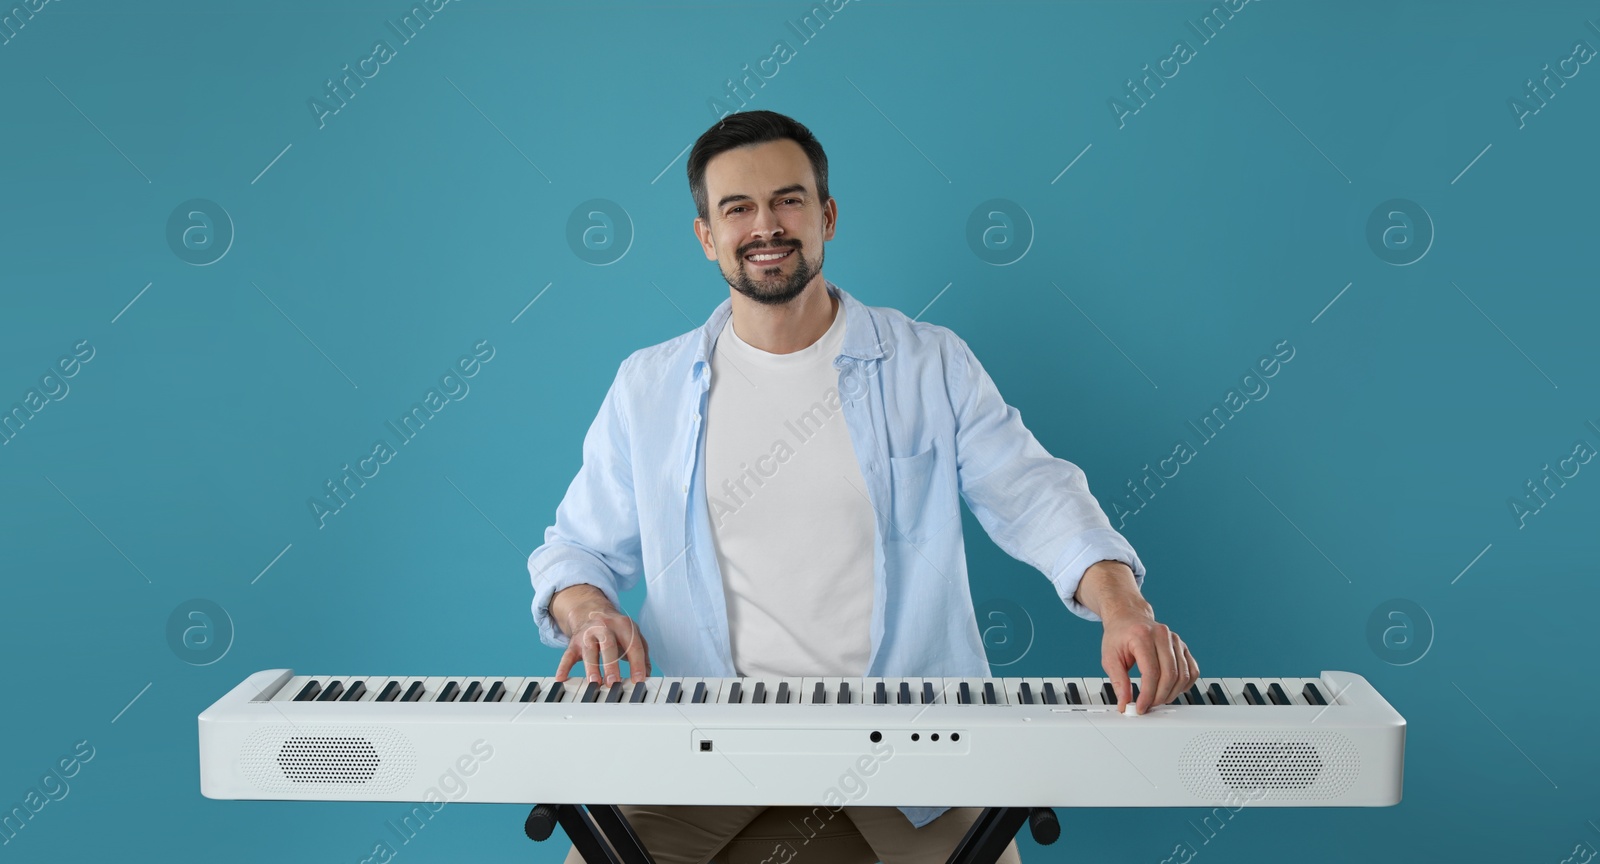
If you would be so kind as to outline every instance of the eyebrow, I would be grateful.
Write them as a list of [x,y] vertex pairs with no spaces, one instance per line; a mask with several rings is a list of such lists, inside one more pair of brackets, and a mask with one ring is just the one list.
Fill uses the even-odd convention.
[[[802,184],[792,184],[775,190],[772,194],[773,197],[798,192],[807,192],[806,187]],[[754,201],[750,196],[742,194],[732,194],[723,197],[718,203],[718,210],[735,201]]]

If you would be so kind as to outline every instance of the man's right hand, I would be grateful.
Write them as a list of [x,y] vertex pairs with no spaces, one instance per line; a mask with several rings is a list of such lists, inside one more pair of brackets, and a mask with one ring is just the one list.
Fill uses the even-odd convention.
[[548,611],[569,638],[569,643],[558,665],[555,676],[558,681],[565,681],[574,664],[582,660],[588,681],[612,684],[621,681],[620,660],[626,657],[630,668],[629,682],[643,681],[650,673],[647,644],[634,621],[616,609],[599,589],[587,584],[577,584],[559,591],[552,597]]

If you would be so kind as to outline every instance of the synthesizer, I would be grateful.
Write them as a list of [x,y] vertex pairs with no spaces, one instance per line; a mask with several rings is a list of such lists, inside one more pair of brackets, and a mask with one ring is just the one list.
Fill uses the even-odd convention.
[[935,807],[1260,806],[1387,806],[1401,798],[1405,720],[1362,676],[1329,670],[1314,678],[1204,678],[1179,698],[1141,714],[1119,713],[1108,678],[653,678],[607,685],[576,678],[304,675],[283,668],[252,674],[198,716],[202,795],[213,799],[738,805],[810,805],[831,800],[863,806]]

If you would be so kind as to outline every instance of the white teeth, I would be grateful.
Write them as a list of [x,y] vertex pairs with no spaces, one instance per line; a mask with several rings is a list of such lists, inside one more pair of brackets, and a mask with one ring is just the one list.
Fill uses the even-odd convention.
[[768,261],[780,259],[785,257],[790,253],[784,252],[785,253],[767,254],[759,254],[750,256],[750,260],[755,261]]

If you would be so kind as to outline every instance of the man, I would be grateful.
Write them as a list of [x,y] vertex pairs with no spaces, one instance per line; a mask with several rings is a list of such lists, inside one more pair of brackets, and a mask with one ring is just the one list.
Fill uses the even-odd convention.
[[[1169,702],[1199,678],[1198,665],[1181,638],[1156,620],[1140,592],[1145,570],[1128,542],[1111,527],[1076,465],[1045,453],[963,342],[945,327],[912,321],[897,310],[865,306],[822,276],[824,243],[834,238],[838,206],[828,192],[826,155],[807,127],[779,113],[754,111],[728,115],[698,139],[687,162],[697,238],[730,287],[728,297],[697,330],[634,353],[622,364],[583,443],[583,464],[529,562],[540,640],[565,650],[555,675],[563,680],[580,660],[589,681],[618,682],[623,658],[634,682],[650,675],[652,656],[669,676],[989,676],[967,581],[958,499],[963,499],[1001,549],[1045,573],[1074,614],[1104,623],[1102,664],[1114,682],[1120,710],[1130,702],[1129,669],[1137,662],[1143,682],[1135,710]],[[884,862],[943,860],[978,815],[978,808],[843,808],[855,828]],[[622,807],[657,861],[706,861],[765,807]],[[648,589],[637,624],[619,609],[618,595],[643,574]],[[826,860],[802,848],[794,861]],[[1014,842],[1001,860],[1018,861]]]

